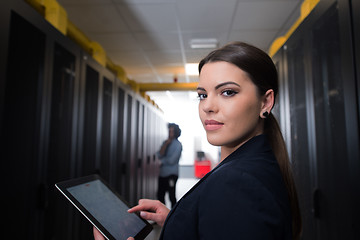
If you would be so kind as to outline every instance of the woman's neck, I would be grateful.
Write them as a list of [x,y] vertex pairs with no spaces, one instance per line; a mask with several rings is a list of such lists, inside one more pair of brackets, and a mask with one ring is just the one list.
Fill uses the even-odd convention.
[[233,152],[239,148],[241,146],[247,142],[247,141],[256,136],[263,134],[263,132],[261,131],[257,132],[256,133],[256,134],[251,135],[246,138],[242,140],[237,144],[233,144],[225,145],[221,146],[220,162],[221,161],[222,161],[226,158]]

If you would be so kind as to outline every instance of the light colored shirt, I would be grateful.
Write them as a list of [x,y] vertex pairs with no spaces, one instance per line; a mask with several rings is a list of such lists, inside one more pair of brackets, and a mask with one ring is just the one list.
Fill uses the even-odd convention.
[[166,151],[164,155],[161,155],[159,150],[157,153],[157,155],[161,162],[160,173],[160,177],[167,177],[171,175],[177,175],[178,177],[179,171],[179,160],[181,155],[182,149],[182,144],[176,139],[174,139],[168,146]]

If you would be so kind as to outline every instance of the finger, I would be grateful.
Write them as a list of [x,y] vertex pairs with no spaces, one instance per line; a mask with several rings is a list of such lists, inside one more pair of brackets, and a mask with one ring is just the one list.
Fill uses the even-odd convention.
[[156,222],[159,226],[163,226],[166,218],[167,216],[167,214],[160,213],[154,213],[142,211],[141,210],[140,215],[141,217],[146,220],[150,220]]
[[134,238],[132,237],[130,237],[126,240],[134,240]]
[[105,239],[99,231],[94,227],[93,226],[93,230],[94,240],[105,240]]
[[142,211],[153,211],[155,212],[157,208],[158,208],[161,203],[160,202],[156,200],[144,199],[140,199],[139,202],[139,204],[128,210],[128,212],[133,213],[133,212]]
[[137,212],[142,210],[146,210],[142,208],[144,207],[143,206],[137,205],[133,207],[127,210],[129,211],[127,212],[132,213]]
[[140,215],[143,219],[149,220],[156,221],[157,219],[158,218],[156,213],[154,213],[148,212],[142,211],[141,210]]

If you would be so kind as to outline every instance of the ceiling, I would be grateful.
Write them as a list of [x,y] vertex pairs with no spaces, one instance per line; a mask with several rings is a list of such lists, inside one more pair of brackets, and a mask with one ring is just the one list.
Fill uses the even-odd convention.
[[[267,51],[276,38],[286,33],[300,15],[300,7],[303,0],[57,0],[67,11],[69,20],[73,23],[92,40],[98,42],[105,50],[107,55],[115,64],[123,67],[129,78],[142,83],[156,82],[161,83],[173,82],[175,77],[180,82],[192,82],[197,81],[197,76],[186,76],[184,69],[185,63],[198,63],[211,49],[192,49],[189,44],[191,39],[216,38],[220,47],[230,41],[245,41]],[[170,93],[158,92],[151,92],[147,94],[153,99],[168,98]],[[171,93],[176,97],[188,97],[188,93]]]

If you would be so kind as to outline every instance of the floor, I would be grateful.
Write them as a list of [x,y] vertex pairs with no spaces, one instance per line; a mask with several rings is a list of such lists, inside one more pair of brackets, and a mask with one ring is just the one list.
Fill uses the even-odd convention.
[[[199,179],[194,178],[186,176],[185,174],[182,175],[180,171],[180,177],[177,182],[176,189],[176,197],[178,201],[190,188],[196,184]],[[155,224],[153,225],[154,229],[145,239],[146,240],[158,240],[160,236],[161,231],[161,227]],[[165,199],[166,205],[170,208],[171,205],[168,196],[166,195]]]

